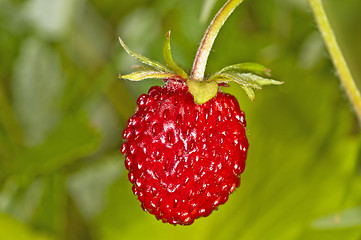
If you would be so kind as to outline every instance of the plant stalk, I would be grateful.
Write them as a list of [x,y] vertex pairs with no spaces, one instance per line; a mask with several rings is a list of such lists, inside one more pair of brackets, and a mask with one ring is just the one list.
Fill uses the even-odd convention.
[[217,35],[224,23],[230,15],[234,10],[243,0],[228,0],[225,4],[219,11],[213,19],[206,32],[203,38],[199,47],[195,58],[190,76],[191,79],[199,81],[203,81],[206,66],[209,54],[214,42]]
[[338,45],[334,34],[328,20],[321,0],[309,0],[312,10],[320,31],[322,35],[327,48],[331,56],[331,58],[339,76],[340,80],[351,103],[361,126],[361,98],[360,93],[352,76],[346,62]]

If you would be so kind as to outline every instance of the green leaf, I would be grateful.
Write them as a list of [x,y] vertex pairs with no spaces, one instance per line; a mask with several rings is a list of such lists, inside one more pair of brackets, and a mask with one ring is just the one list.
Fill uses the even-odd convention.
[[184,70],[175,63],[173,59],[171,54],[170,37],[170,31],[168,31],[166,38],[166,40],[163,47],[163,56],[167,66],[180,76],[185,79],[188,79],[188,76]]
[[161,70],[165,72],[171,72],[168,68],[161,64],[146,57],[142,56],[141,55],[134,52],[127,47],[120,37],[119,36],[119,41],[122,46],[127,53],[135,58],[141,62],[145,64],[155,68]]
[[233,65],[228,66],[222,69],[215,74],[218,74],[226,72],[240,72],[242,73],[249,72],[263,76],[267,76],[267,77],[271,76],[270,71],[271,73],[271,70],[257,63],[245,62],[246,63],[241,63]]
[[228,72],[227,72],[223,73],[222,73],[215,75],[208,80],[210,82],[215,81],[219,83],[224,82],[226,82],[230,81],[235,82],[241,86],[246,92],[249,97],[252,101],[256,98],[255,97],[253,89],[257,89],[259,90],[263,88],[261,86],[274,84],[275,85],[279,85],[283,83],[275,80],[261,77],[251,73]]
[[245,80],[239,73],[233,72],[225,73],[224,73],[214,76],[215,77],[211,80],[213,81],[214,80],[218,82],[226,82],[230,81],[235,82],[242,86],[249,87],[256,89],[261,89],[261,87],[259,84],[249,81]]
[[135,72],[125,75],[119,75],[119,78],[126,79],[134,81],[140,81],[146,79],[164,79],[175,78],[179,78],[179,76],[175,74],[171,73],[162,72],[156,71],[144,70],[146,71],[139,71]]
[[37,229],[40,229],[52,235],[61,236],[62,232],[65,227],[66,223],[67,197],[67,184],[65,176],[59,173],[56,173],[42,178],[44,185],[44,190],[40,199],[38,208],[36,210],[32,218],[31,224]]
[[242,87],[246,93],[249,98],[253,101],[255,100],[255,94],[253,89],[249,87],[242,86]]
[[251,73],[240,73],[238,74],[237,74],[240,78],[250,83],[254,83],[261,86],[270,85],[280,85],[284,83],[282,82],[271,79],[261,77]]
[[115,148],[115,151],[96,159],[90,164],[85,165],[78,171],[71,174],[67,180],[67,188],[68,192],[80,214],[87,220],[93,219],[95,217],[100,213],[107,204],[107,198],[110,185],[119,179],[123,172],[124,159],[119,154],[119,150]]
[[55,130],[48,137],[43,144],[29,148],[22,152],[19,156],[15,158],[10,170],[9,169],[10,174],[19,177],[24,177],[24,181],[41,174],[48,174],[80,158],[88,155],[96,149],[99,143],[99,135],[95,130],[90,127],[86,117],[82,114],[78,114],[73,116],[69,116],[63,120]]
[[19,55],[14,65],[14,69],[18,69],[13,73],[13,79],[11,83],[11,88],[13,101],[14,111],[23,130],[24,141],[25,145],[33,146],[41,143],[47,138],[49,133],[54,129],[62,115],[61,106],[61,100],[64,92],[65,82],[64,73],[62,67],[59,53],[42,39],[34,37],[28,37],[23,41],[19,50]]

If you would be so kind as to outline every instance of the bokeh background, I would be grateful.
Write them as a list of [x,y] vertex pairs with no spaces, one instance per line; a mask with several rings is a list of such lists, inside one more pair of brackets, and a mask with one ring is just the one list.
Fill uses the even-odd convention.
[[[162,62],[162,48],[166,32],[171,29],[173,56],[180,64],[190,68],[199,43],[210,20],[226,0],[102,0],[0,0],[0,240],[61,239],[73,240],[162,239],[239,239],[245,240],[336,239],[361,239],[361,142],[360,127],[339,81],[323,43],[306,0],[247,0],[238,7],[220,32],[210,56],[207,72],[214,72],[227,65],[243,62],[258,62],[272,69],[273,78],[285,82],[281,87],[266,87],[256,94],[256,101],[250,101],[242,89],[235,85],[223,90],[236,95],[246,116],[250,146],[246,169],[242,176],[242,185],[219,210],[187,227],[164,224],[142,210],[131,189],[124,166],[124,159],[119,150],[122,143],[121,134],[129,117],[134,113],[137,97],[159,81],[129,82],[117,79],[118,73],[129,73],[137,62],[127,55],[118,42],[119,35],[133,51]],[[361,2],[357,0],[325,0],[326,10],[345,56],[359,87],[361,86]]]

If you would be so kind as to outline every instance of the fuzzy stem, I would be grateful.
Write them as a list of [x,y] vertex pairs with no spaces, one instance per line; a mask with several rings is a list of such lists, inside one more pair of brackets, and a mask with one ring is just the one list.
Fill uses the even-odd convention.
[[309,0],[312,10],[320,31],[323,37],[324,41],[331,56],[331,58],[340,78],[341,82],[350,101],[358,118],[360,125],[361,123],[361,98],[360,93],[353,79],[349,69],[340,49],[337,43],[335,36],[329,23],[321,0]]
[[201,81],[203,80],[206,66],[209,54],[216,37],[220,29],[223,25],[226,20],[230,15],[233,11],[243,0],[228,0],[225,4],[219,11],[214,18],[208,28],[203,38],[199,47],[194,61],[193,66],[191,73],[190,78],[194,80]]

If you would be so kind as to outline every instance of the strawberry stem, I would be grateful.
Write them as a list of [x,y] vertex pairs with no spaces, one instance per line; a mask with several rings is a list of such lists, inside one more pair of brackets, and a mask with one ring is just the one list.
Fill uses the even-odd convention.
[[228,0],[225,4],[219,11],[214,18],[210,24],[202,40],[197,52],[193,65],[191,73],[190,78],[197,81],[203,81],[206,66],[209,54],[216,37],[219,31],[227,19],[234,10],[243,0]]
[[330,54],[331,58],[340,78],[342,84],[358,118],[360,125],[361,123],[361,98],[360,93],[351,74],[346,62],[338,45],[334,34],[328,20],[321,0],[309,0],[312,10],[320,31],[323,37],[325,43]]

